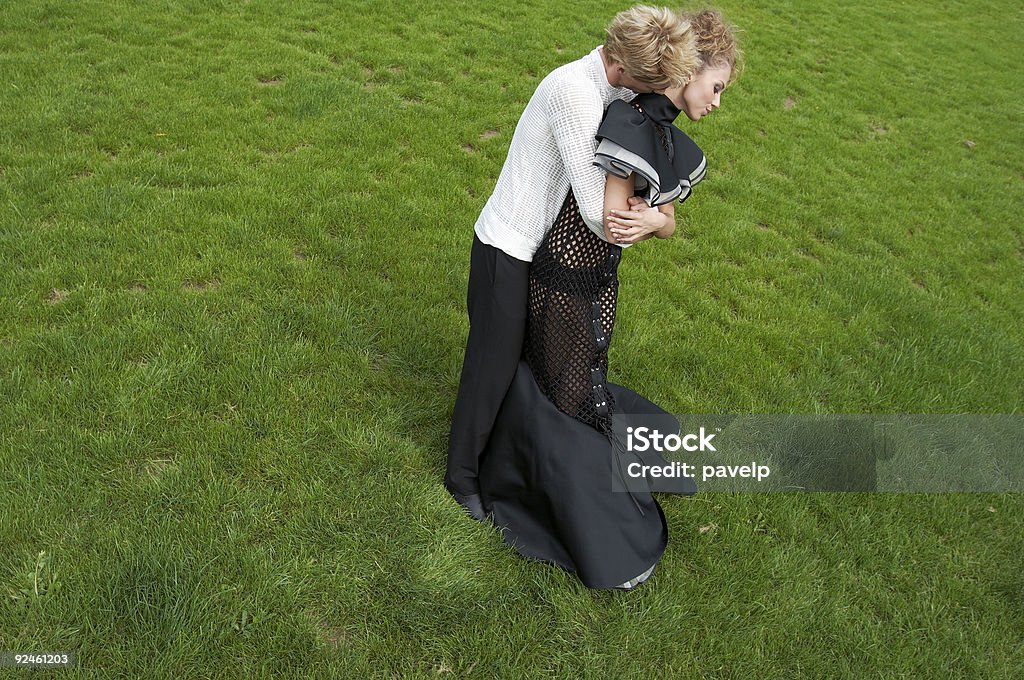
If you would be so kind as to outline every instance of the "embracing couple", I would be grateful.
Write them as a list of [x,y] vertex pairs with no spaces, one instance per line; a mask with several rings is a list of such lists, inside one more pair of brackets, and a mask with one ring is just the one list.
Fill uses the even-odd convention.
[[680,113],[696,122],[719,107],[722,93],[738,73],[740,56],[732,27],[714,10],[681,12],[639,5],[616,16],[607,29],[604,44],[577,61],[559,67],[542,80],[518,123],[498,182],[475,225],[467,299],[470,328],[450,436],[445,487],[476,520],[490,516],[512,546],[525,556],[557,564],[577,574],[587,587],[630,589],[650,577],[667,544],[667,526],[659,505],[648,492],[613,493],[613,414],[669,415],[628,388],[608,382],[608,349],[614,326],[618,285],[617,270],[624,248],[653,236],[666,239],[675,231],[675,203],[684,201],[706,172],[705,154],[672,123]]

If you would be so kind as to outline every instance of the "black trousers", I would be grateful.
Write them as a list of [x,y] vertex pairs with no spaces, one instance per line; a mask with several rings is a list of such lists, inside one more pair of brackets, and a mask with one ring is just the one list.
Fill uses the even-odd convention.
[[450,434],[445,485],[449,490],[465,496],[479,493],[478,474],[481,453],[486,445],[498,412],[514,376],[522,352],[526,326],[530,263],[513,258],[497,248],[483,243],[475,235],[472,247],[467,300],[470,328],[459,387],[454,409]]

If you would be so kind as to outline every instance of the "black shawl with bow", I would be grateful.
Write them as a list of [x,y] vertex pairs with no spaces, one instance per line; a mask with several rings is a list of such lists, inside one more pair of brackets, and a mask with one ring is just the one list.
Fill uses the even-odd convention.
[[624,178],[635,172],[637,192],[652,206],[664,204],[677,199],[682,202],[690,195],[691,187],[705,177],[707,163],[704,154],[695,142],[672,124],[681,111],[663,94],[652,93],[639,95],[631,102],[616,100],[609,106],[596,136],[600,142],[593,162],[612,174]]

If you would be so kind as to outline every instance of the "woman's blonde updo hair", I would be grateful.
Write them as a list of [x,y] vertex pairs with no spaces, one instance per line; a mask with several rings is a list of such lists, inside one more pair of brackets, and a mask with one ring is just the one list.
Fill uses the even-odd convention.
[[645,6],[637,6],[616,15],[607,29],[604,50],[607,59],[622,65],[626,74],[646,84],[680,86],[699,70],[700,64],[697,54],[695,37],[687,20],[679,14],[668,9]]
[[743,69],[743,55],[737,44],[736,35],[740,30],[731,24],[727,23],[719,10],[709,9],[680,12],[681,19],[689,24],[696,38],[696,47],[700,63],[699,70],[709,67],[729,66],[730,71],[729,83],[733,82]]

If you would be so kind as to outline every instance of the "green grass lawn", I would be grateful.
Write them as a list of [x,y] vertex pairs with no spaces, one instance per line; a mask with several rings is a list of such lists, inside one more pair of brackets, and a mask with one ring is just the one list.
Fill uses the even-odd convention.
[[[1020,495],[722,494],[663,499],[672,539],[654,578],[634,593],[588,591],[569,573],[519,558],[493,529],[467,520],[441,487],[448,427],[468,328],[464,308],[473,223],[496,180],[518,117],[542,76],[599,44],[616,3],[144,2],[26,2],[0,6],[0,651],[76,651],[76,677],[965,677],[1018,678],[1024,665],[1024,508]],[[680,211],[680,235],[626,252],[611,376],[677,413],[1020,413],[1024,405],[1024,107],[1024,14],[1017,3],[833,3],[721,4],[743,33],[748,69],[707,122],[682,124],[709,155],[710,175]]]

